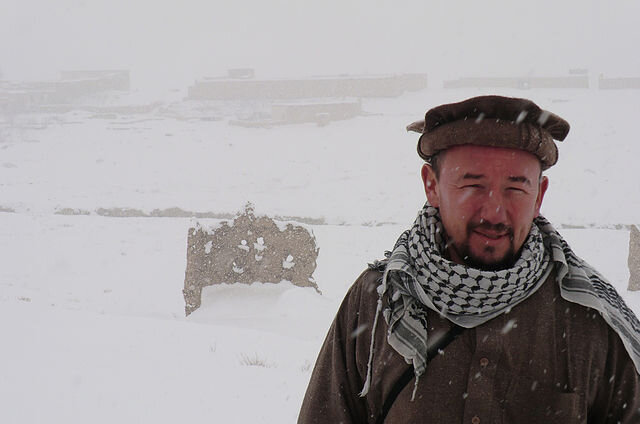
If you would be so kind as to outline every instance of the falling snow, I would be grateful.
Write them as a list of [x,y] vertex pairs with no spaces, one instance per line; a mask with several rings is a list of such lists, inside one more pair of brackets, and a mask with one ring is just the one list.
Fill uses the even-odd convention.
[[[220,416],[253,423],[294,422],[316,355],[344,295],[366,264],[383,255],[412,221],[425,198],[413,135],[406,135],[401,125],[423,116],[426,106],[476,95],[477,90],[443,90],[435,88],[393,99],[361,100],[368,115],[323,126],[299,125],[264,128],[234,127],[227,120],[180,119],[179,114],[126,116],[97,117],[93,112],[71,111],[39,129],[33,122],[18,129],[0,125],[1,162],[16,165],[0,168],[0,296],[4,362],[12,364],[0,371],[4,400],[1,422],[38,422],[42,410],[51,422],[136,422],[142,415],[159,424]],[[624,92],[530,90],[503,90],[511,96],[530,96],[562,115],[572,116],[572,132],[560,148],[560,163],[548,173],[551,182],[542,209],[580,255],[608,277],[634,310],[640,312],[639,294],[626,291],[629,232],[615,225],[636,222],[640,203],[635,173],[640,146],[635,140],[635,116],[640,107],[639,96]],[[183,288],[190,217],[107,217],[96,214],[100,208],[126,207],[148,213],[173,208],[210,214],[206,224],[217,225],[242,208],[248,199],[255,202],[257,212],[304,221],[316,236],[320,250],[315,278],[323,294],[288,284],[221,285],[204,291],[202,308],[184,318]],[[229,247],[235,256],[254,263],[271,242],[249,233]],[[239,354],[273,366],[239,366]],[[88,211],[88,215],[56,215],[57,207]],[[286,268],[298,262],[286,254],[277,260]],[[229,267],[236,273],[244,272],[240,259]],[[22,408],[29,399],[37,399],[39,408]],[[518,323],[509,321],[502,331],[510,332]],[[55,246],[44,253],[37,246]],[[204,253],[216,253],[208,243]],[[74,416],[67,415],[73,399]]]

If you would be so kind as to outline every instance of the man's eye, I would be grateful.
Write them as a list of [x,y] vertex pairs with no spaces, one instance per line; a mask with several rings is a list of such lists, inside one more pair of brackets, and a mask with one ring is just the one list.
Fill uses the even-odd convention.
[[483,187],[479,184],[470,184],[472,185],[466,185],[462,187],[464,188],[481,188]]
[[523,189],[518,187],[508,187],[508,190],[518,192],[526,193],[527,192]]

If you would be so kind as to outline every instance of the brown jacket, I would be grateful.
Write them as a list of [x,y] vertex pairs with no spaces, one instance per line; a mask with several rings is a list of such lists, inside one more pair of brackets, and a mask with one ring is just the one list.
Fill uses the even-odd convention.
[[[402,390],[390,409],[385,423],[468,423],[472,424],[513,423],[640,423],[640,378],[620,339],[595,310],[571,303],[561,298],[553,273],[536,293],[510,311],[474,329],[467,329],[428,364],[425,374],[419,379],[415,399],[411,401],[415,378]],[[366,375],[371,339],[371,326],[374,321],[380,272],[368,269],[361,275],[348,292],[329,331],[316,363],[297,421],[302,424],[321,423],[362,423],[375,422],[392,387],[410,365],[386,343],[387,326],[381,315],[376,329],[371,388],[365,397],[359,397]],[[429,309],[428,316],[430,338],[436,339],[450,328],[450,323]]]

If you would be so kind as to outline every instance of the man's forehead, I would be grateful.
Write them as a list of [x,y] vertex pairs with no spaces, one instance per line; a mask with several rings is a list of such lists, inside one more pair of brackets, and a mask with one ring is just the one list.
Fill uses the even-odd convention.
[[539,174],[541,169],[540,162],[536,156],[528,152],[518,149],[487,146],[467,145],[460,145],[449,148],[443,156],[442,167],[445,172],[451,173],[461,176],[468,174],[474,176],[480,175],[485,176],[501,173],[508,177],[517,177],[526,176],[530,174]]

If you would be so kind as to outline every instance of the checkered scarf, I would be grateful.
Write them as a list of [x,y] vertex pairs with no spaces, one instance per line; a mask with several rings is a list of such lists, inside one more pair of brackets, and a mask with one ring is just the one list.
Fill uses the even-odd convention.
[[[427,361],[427,336],[426,307],[436,311],[457,325],[467,328],[476,327],[505,312],[531,295],[542,285],[555,265],[558,282],[564,299],[598,310],[606,321],[620,336],[638,370],[640,370],[640,323],[612,286],[588,264],[576,256],[552,225],[543,217],[536,218],[519,257],[511,268],[497,271],[483,271],[449,261],[442,256],[445,251],[442,225],[438,210],[426,203],[412,227],[401,235],[387,259],[379,263],[385,270],[379,291],[380,295],[374,328],[381,310],[388,325],[388,343],[409,362],[413,364],[416,381],[425,372]],[[361,396],[365,395],[369,388],[374,335],[373,333],[366,381]]]

